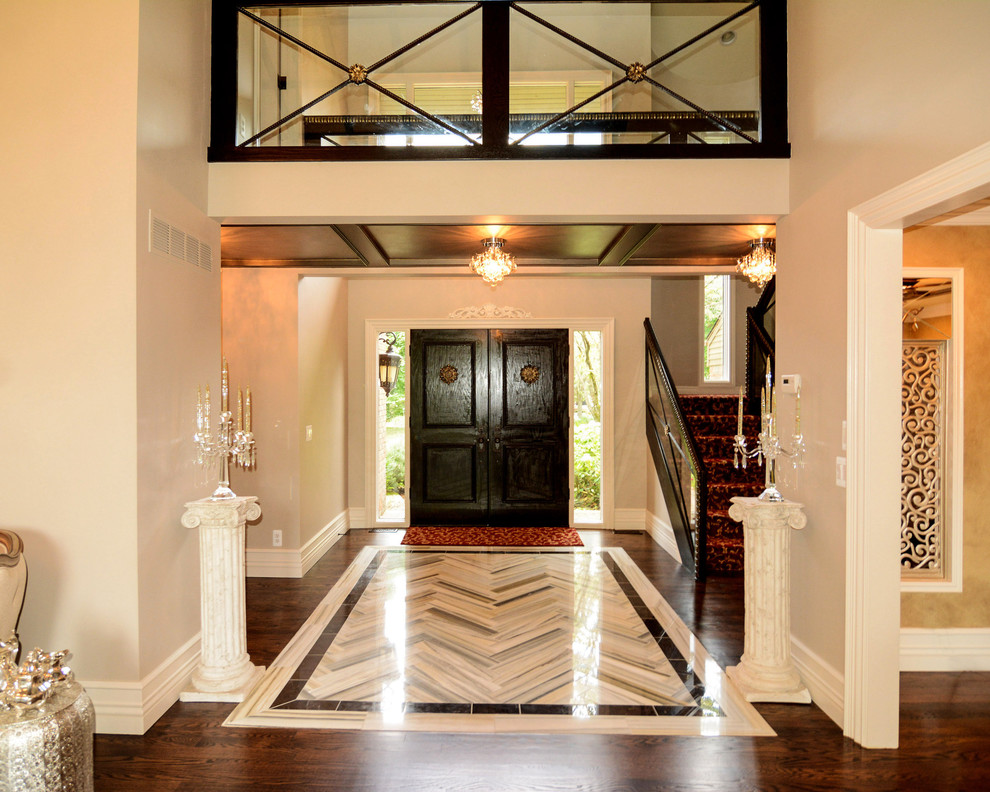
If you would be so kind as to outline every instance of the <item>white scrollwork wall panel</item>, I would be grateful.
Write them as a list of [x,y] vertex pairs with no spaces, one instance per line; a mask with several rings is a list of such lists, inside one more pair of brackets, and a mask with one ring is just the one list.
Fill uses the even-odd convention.
[[901,560],[903,578],[942,578],[946,567],[944,555],[947,544],[944,495],[946,430],[945,421],[946,341],[904,341],[902,358],[902,447],[901,480]]

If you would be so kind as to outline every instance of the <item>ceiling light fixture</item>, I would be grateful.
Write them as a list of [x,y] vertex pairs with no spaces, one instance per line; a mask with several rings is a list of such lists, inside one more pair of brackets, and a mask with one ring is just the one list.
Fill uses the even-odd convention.
[[775,250],[775,240],[762,238],[751,241],[751,251],[737,261],[737,271],[762,288],[776,275]]
[[494,288],[510,273],[516,269],[516,264],[512,255],[503,250],[505,240],[494,236],[482,241],[485,249],[482,253],[473,255],[470,265],[471,270],[481,276],[483,280]]

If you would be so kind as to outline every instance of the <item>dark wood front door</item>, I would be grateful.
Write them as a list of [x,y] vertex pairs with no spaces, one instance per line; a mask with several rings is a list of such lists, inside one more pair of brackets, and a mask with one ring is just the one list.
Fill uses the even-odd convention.
[[413,330],[410,336],[410,406],[411,412],[410,513],[412,525],[507,525],[560,526],[568,524],[568,334],[566,330]]

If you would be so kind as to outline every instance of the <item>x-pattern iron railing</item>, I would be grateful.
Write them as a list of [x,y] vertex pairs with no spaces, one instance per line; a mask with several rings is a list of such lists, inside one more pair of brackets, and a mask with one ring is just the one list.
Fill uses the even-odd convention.
[[[537,2],[521,4],[515,0],[481,0],[368,65],[346,63],[233,0],[214,0],[214,107],[210,160],[267,159],[370,159],[473,158],[618,157],[789,156],[786,138],[786,0],[754,0],[647,62],[622,60],[536,14]],[[233,132],[237,90],[238,17],[245,18],[299,49],[331,65],[342,78],[322,92],[236,144]],[[511,115],[509,111],[509,31],[511,14],[519,15],[618,70],[611,82],[561,112]],[[480,119],[456,113],[437,114],[380,83],[375,74],[404,55],[481,10],[482,21],[482,91],[485,99]],[[698,43],[758,9],[760,102],[759,110],[712,110],[671,87],[663,78],[659,68]],[[315,116],[303,114],[349,86],[365,86],[415,115]],[[585,108],[628,84],[646,84],[690,111],[580,112]],[[463,141],[462,147],[352,145],[333,138],[345,135],[417,134],[404,119],[416,118]],[[650,139],[603,140],[602,145],[522,145],[541,133],[595,131],[653,131]],[[306,145],[264,145],[271,134],[303,116]],[[703,130],[731,133],[736,141],[703,146],[681,145],[689,140],[708,145]],[[286,2],[278,6],[317,6],[321,3]],[[528,122],[536,124],[530,129],[516,127]]]
[[479,2],[429,31],[390,53],[369,66],[356,63],[348,66],[272,23],[252,13],[243,7],[238,8],[238,12],[265,28],[339,69],[347,75],[345,79],[314,99],[304,104],[244,141],[241,145],[248,146],[263,138],[349,85],[365,85],[422,116],[444,129],[464,139],[468,143],[474,145],[480,144],[466,133],[384,87],[370,77],[373,73],[410,50],[435,36],[481,8]]
[[[753,2],[700,33],[692,37],[645,65],[637,61],[628,64],[602,51],[522,7],[516,2],[511,3],[512,8],[540,25],[618,68],[625,73],[609,85],[565,111],[533,129],[513,142],[518,145],[531,136],[549,128],[588,104],[613,91],[620,86],[628,82],[636,83],[645,81],[691,108],[725,130],[730,131],[753,144],[760,142],[746,133],[739,126],[693,102],[650,76],[648,72],[681,52],[759,6],[760,0]],[[666,133],[649,141],[653,143],[665,138]],[[693,138],[703,143],[708,142],[691,132]]]

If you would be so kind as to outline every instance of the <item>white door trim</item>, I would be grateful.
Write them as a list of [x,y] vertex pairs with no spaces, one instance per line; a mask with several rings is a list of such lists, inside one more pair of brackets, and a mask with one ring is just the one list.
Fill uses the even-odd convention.
[[887,748],[897,747],[899,712],[899,629],[900,597],[898,533],[899,519],[899,364],[901,253],[902,229],[987,196],[990,191],[990,142],[975,149],[850,210],[848,218],[847,325],[848,488],[846,514],[846,593],[844,734],[866,747]]
[[[457,319],[365,319],[365,380],[370,383],[377,381],[377,340],[380,332],[401,330],[408,334],[411,329],[504,328],[534,329],[557,328],[569,330],[569,484],[571,492],[569,510],[570,522],[573,526],[574,498],[573,475],[573,373],[574,369],[573,332],[581,330],[602,332],[603,381],[602,446],[602,527],[612,530],[615,518],[614,479],[614,317],[594,318],[486,318]],[[365,391],[365,495],[367,527],[394,526],[401,523],[379,521],[376,512],[375,450],[376,444],[377,388],[367,387]],[[409,432],[406,432],[406,480],[409,480]],[[598,525],[582,523],[581,527],[594,528]],[[402,525],[409,525],[408,512]],[[405,419],[408,428],[408,400]],[[408,357],[404,363],[408,367]]]

